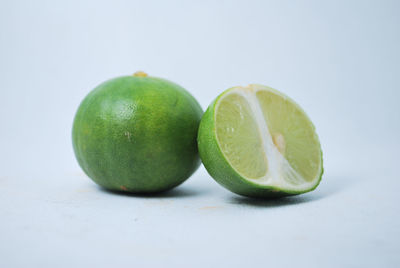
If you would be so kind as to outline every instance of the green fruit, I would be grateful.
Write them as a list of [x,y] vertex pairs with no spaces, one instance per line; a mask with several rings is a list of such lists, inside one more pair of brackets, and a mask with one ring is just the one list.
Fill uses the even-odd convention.
[[200,156],[204,165],[211,176],[220,184],[235,193],[250,197],[261,197],[268,198],[299,194],[307,192],[316,188],[320,181],[323,173],[321,147],[314,126],[306,114],[293,100],[274,89],[260,85],[250,85],[246,87],[234,87],[222,93],[208,108],[201,121],[198,136],[198,144]]
[[131,76],[121,77],[109,80],[101,84],[88,94],[80,105],[74,120],[72,135],[74,152],[79,163],[83,170],[92,180],[106,189],[139,193],[150,193],[163,191],[173,188],[187,179],[200,165],[196,141],[198,126],[203,112],[199,104],[185,89],[174,83],[160,78],[148,77],[144,72],[138,72]]

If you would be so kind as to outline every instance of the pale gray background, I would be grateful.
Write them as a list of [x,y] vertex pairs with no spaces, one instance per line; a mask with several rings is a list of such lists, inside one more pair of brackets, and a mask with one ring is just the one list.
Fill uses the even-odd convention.
[[[155,266],[186,267],[220,266],[225,267],[400,267],[399,142],[400,1],[82,1],[0,1],[0,8],[0,248],[0,267],[84,267],[90,266],[151,267]],[[218,186],[202,167],[186,182],[174,190],[161,196],[150,198],[111,194],[101,190],[83,174],[73,155],[70,133],[74,114],[80,102],[89,91],[104,80],[117,76],[130,74],[141,69],[152,75],[169,79],[188,89],[199,101],[204,109],[222,91],[232,86],[260,83],[279,89],[295,99],[314,121],[322,143],[326,171],[320,186],[316,191],[301,196],[274,201],[255,201],[239,197]]]

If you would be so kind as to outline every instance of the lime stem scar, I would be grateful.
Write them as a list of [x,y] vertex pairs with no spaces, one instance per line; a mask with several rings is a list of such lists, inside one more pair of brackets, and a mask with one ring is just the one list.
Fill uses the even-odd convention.
[[148,76],[147,73],[146,73],[142,71],[138,71],[134,73],[133,76],[136,77],[147,77]]

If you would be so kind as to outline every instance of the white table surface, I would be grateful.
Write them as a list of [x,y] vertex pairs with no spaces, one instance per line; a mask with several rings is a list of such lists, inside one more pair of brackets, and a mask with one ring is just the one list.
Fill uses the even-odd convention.
[[[396,162],[376,165],[372,169],[353,158],[352,168],[340,168],[328,165],[320,186],[313,192],[299,196],[270,201],[254,200],[235,195],[222,188],[208,176],[203,167],[185,183],[171,191],[157,196],[147,197],[112,193],[102,190],[89,180],[78,168],[69,172],[58,171],[46,172],[38,168],[32,172],[12,172],[0,178],[0,208],[1,224],[0,263],[2,267],[86,267],[90,266],[149,267],[160,266],[181,267],[228,266],[232,267],[255,266],[288,267],[396,267],[400,260],[398,252],[400,234],[398,176],[394,168],[387,168]],[[363,165],[365,171],[353,172],[360,169]]]
[[[400,128],[399,90],[400,64],[399,5],[397,1],[206,1],[197,2],[166,1],[7,1],[0,10],[0,267],[318,267],[400,267],[400,178],[399,174]],[[187,181],[172,191],[153,197],[116,194],[102,190],[83,174],[74,157],[71,142],[71,127],[74,114],[82,98],[100,82],[116,76],[130,74],[140,69],[181,84],[197,98],[204,109],[220,92],[232,86],[253,83],[265,84],[283,91],[299,103],[315,123],[323,148],[325,173],[319,187],[313,192],[299,196],[269,201],[254,200],[238,196],[219,186],[202,167]]]

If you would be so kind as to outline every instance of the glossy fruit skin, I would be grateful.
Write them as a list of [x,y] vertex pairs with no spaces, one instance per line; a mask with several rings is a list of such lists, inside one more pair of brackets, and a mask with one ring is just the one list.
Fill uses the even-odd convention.
[[160,78],[148,77],[125,76],[109,80],[101,84],[88,94],[79,107],[74,120],[72,134],[73,147],[77,159],[84,172],[95,182],[106,189],[118,191],[126,191],[136,193],[153,193],[168,190],[180,184],[193,174],[200,164],[197,147],[196,139],[199,123],[203,112],[199,104],[185,89],[174,83]]
[[271,199],[300,194],[314,190],[319,184],[322,178],[323,168],[318,181],[314,187],[305,191],[293,191],[279,188],[279,187],[260,185],[245,179],[239,173],[233,169],[223,154],[218,143],[216,135],[215,116],[215,112],[216,104],[220,98],[230,90],[230,88],[218,96],[209,106],[204,114],[200,123],[198,135],[198,148],[201,160],[207,171],[214,180],[221,185],[232,192],[247,197],[267,199]]

